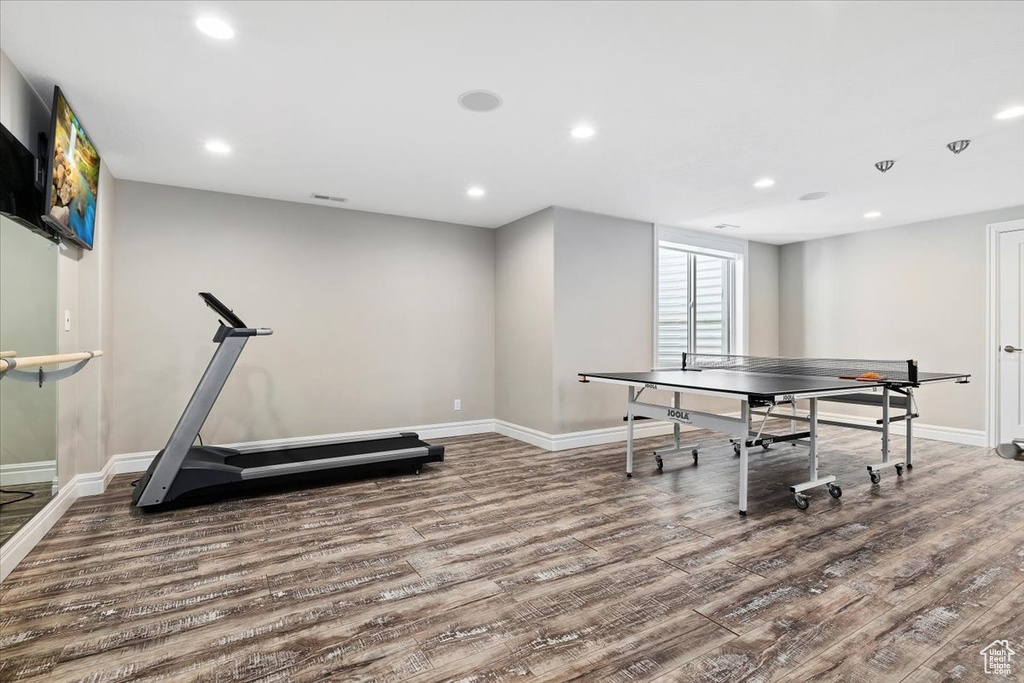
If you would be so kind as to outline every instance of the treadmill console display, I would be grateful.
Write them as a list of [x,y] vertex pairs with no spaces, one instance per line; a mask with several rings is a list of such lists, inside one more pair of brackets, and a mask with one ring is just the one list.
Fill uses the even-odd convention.
[[229,327],[242,329],[247,328],[246,324],[232,311],[222,302],[209,292],[200,292],[199,295],[210,308],[214,310],[221,319],[223,323]]

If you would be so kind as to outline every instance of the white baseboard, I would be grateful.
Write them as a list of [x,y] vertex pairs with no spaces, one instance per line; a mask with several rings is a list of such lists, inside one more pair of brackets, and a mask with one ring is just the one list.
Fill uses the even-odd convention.
[[79,497],[79,482],[90,475],[78,475],[70,481],[33,517],[0,547],[0,582],[7,576],[35,546]]
[[[627,436],[627,427],[623,426],[558,434],[551,434],[501,420],[494,420],[494,432],[551,451],[558,451],[603,444],[625,441]],[[635,438],[673,434],[673,424],[666,422],[643,422],[635,424]],[[683,431],[690,431],[693,429],[682,426]]]
[[[986,431],[925,424],[921,423],[915,419],[913,425],[913,434],[915,439],[928,439],[973,446],[989,447]],[[819,419],[841,421],[864,426],[881,426],[876,424],[876,418],[864,416],[819,411],[818,415]],[[904,436],[906,432],[906,426],[904,422],[895,422],[890,426],[890,436]],[[781,409],[772,417],[784,421],[788,417],[787,409]],[[801,410],[797,414],[802,417],[807,417],[807,411]],[[736,411],[727,415],[737,418],[741,415]],[[806,422],[801,423],[806,426]]]
[[51,481],[56,477],[56,460],[22,463],[11,463],[0,465],[0,486],[6,486],[31,483],[39,483]]
[[[973,446],[988,447],[986,431],[924,424],[915,419],[913,423],[913,432],[914,438],[936,440]],[[839,420],[861,425],[876,426],[876,418],[836,413],[819,412],[819,419]],[[897,422],[890,425],[890,435],[906,435],[906,429],[905,422]],[[779,417],[785,420],[785,413],[780,413]]]

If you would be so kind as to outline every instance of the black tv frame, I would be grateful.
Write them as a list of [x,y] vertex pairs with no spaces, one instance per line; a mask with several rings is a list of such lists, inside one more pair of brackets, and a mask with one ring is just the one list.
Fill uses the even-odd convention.
[[[41,159],[37,154],[33,154],[6,126],[0,124],[0,134],[4,139],[3,145],[5,152],[11,154],[15,159],[8,159],[6,163],[15,163],[19,157],[21,160],[32,159],[31,174],[26,173],[22,179],[23,187],[31,187],[34,194],[35,201],[30,203],[27,211],[24,206],[12,206],[14,213],[0,208],[0,214],[49,240],[59,244],[62,240],[60,236],[54,232],[50,226],[41,222],[41,216],[44,192],[39,182]],[[0,207],[5,206],[0,202]]]
[[[58,110],[57,106],[59,99],[63,99],[74,116],[75,111],[70,102],[61,90],[59,86],[55,85],[51,109],[51,114],[49,130],[49,138],[46,142],[46,154],[43,181],[45,185],[44,190],[44,197],[40,220],[48,227],[58,234],[62,240],[70,242],[88,250],[93,250],[94,246],[84,242],[70,226],[66,226],[50,216],[50,210],[52,203],[54,159]],[[81,129],[91,144],[92,139],[82,125]],[[93,241],[95,242],[96,232],[94,223],[93,230]],[[97,202],[100,192],[97,188]]]

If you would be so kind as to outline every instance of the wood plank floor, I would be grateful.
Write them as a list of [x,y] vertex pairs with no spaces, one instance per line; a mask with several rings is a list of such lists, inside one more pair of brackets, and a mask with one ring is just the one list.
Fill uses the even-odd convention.
[[845,490],[841,501],[815,489],[809,511],[796,510],[786,485],[804,480],[805,449],[784,444],[752,455],[750,517],[740,518],[736,512],[737,460],[721,436],[707,435],[698,467],[687,457],[669,459],[659,474],[649,451],[666,439],[643,440],[633,480],[623,478],[623,443],[550,453],[495,434],[444,440],[447,459],[413,475],[354,482],[146,515],[129,507],[131,476],[119,476],[103,496],[81,499],[0,587],[0,680],[65,681],[631,681],[987,681],[979,651],[997,637],[1016,645],[1015,680],[1024,680],[1024,464],[1000,459],[986,449],[918,440],[915,469],[900,479],[890,470],[872,486],[864,465],[877,459],[878,437],[850,430],[822,428],[822,474],[837,474]]
[[[0,493],[0,502],[4,503],[0,509],[0,546],[46,505],[53,496],[53,484],[49,482],[39,483],[18,484],[6,486],[3,490],[11,493]],[[22,492],[34,494],[28,498],[24,498]]]

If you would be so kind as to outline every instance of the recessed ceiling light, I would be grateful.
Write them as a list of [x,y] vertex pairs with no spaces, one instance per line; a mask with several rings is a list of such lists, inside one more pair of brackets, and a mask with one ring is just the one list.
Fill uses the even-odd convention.
[[493,111],[499,108],[502,104],[502,98],[495,93],[484,90],[474,90],[463,93],[458,99],[460,106],[470,111],[481,113]]
[[764,178],[757,180],[754,184],[754,188],[767,188],[772,186],[776,183],[773,179],[769,178]]
[[484,189],[478,186],[472,186],[467,191],[467,195],[471,197],[478,198],[483,197],[486,193]]
[[869,211],[862,216],[866,219],[872,219],[881,217],[883,214],[879,211]]
[[225,142],[218,140],[210,140],[205,145],[205,149],[211,153],[223,155],[231,152],[231,147]]
[[234,35],[234,29],[224,21],[214,17],[206,16],[198,18],[195,25],[200,31],[206,35],[219,40],[226,40],[231,39]]
[[994,118],[1001,120],[1010,119],[1024,116],[1024,106],[1013,106],[998,113]]
[[810,201],[819,200],[829,196],[829,192],[820,191],[808,193],[799,197],[799,200],[804,201]]
[[593,137],[595,133],[595,129],[589,125],[581,124],[573,128],[571,132],[572,137],[578,139],[587,139]]

